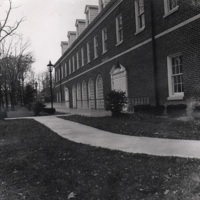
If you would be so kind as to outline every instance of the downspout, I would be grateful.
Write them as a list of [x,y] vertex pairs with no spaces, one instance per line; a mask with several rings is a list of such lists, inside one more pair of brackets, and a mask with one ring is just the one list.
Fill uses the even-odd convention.
[[151,30],[152,46],[153,62],[154,78],[154,85],[155,101],[155,105],[158,106],[159,106],[160,102],[159,103],[159,98],[158,81],[158,70],[157,61],[156,48],[155,31],[154,13],[154,9],[153,0],[150,0],[150,5],[151,21]]

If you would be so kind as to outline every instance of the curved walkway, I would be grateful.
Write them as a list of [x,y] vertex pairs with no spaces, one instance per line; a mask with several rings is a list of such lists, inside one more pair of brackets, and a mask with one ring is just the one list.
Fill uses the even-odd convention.
[[32,117],[37,121],[46,126],[64,138],[68,139],[75,142],[80,143],[86,144],[99,147],[106,148],[114,150],[118,150],[131,153],[140,153],[152,155],[163,156],[172,156],[194,158],[200,158],[200,141],[188,140],[161,139],[157,138],[140,137],[121,135],[108,132],[104,131],[84,125],[62,119],[58,118],[55,116],[47,116],[43,117]]

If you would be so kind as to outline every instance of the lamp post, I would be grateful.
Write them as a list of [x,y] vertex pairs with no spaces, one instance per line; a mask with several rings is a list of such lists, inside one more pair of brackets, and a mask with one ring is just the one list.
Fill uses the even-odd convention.
[[37,101],[37,89],[38,83],[36,81],[35,83],[36,95],[36,103]]
[[53,100],[52,87],[52,76],[53,66],[50,60],[48,65],[47,65],[49,73],[50,73],[50,85],[51,99],[51,109],[53,109]]

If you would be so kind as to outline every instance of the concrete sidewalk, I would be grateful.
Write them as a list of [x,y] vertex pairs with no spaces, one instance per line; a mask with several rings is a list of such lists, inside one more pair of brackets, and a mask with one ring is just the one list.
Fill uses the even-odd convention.
[[58,118],[55,116],[46,116],[44,117],[32,117],[37,121],[46,126],[64,138],[68,139],[77,143],[81,143],[99,147],[106,148],[114,150],[118,150],[131,153],[140,153],[152,155],[163,156],[172,156],[194,158],[200,158],[200,141],[188,140],[184,140],[162,139],[156,138],[140,137],[121,135],[108,132],[97,129],[73,122]]

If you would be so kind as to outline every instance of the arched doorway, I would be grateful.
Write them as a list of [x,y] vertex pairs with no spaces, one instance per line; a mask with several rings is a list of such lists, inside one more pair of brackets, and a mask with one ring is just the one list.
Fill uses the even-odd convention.
[[94,82],[92,78],[90,78],[88,84],[88,91],[89,103],[89,107],[90,109],[94,109],[95,107],[95,101],[94,86]]
[[104,99],[103,84],[103,80],[101,75],[98,75],[96,79],[96,101],[97,109],[104,109]]
[[65,87],[64,91],[65,101],[65,105],[68,109],[69,107],[69,91],[68,87]]
[[81,108],[82,107],[81,102],[81,86],[79,82],[77,85],[77,108]]
[[88,107],[88,105],[87,100],[88,102],[87,95],[87,88],[86,81],[83,81],[82,84],[82,104],[84,109],[87,109]]
[[112,90],[121,91],[125,92],[128,97],[127,77],[127,72],[125,68],[126,67],[123,67],[120,63],[116,63],[118,64],[112,68],[110,73],[111,77],[111,86]]
[[76,102],[76,87],[77,86],[73,85],[72,90],[72,104],[73,108],[76,108],[77,107]]

